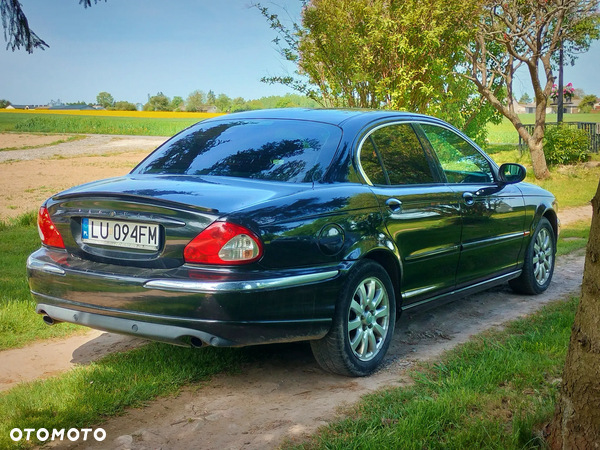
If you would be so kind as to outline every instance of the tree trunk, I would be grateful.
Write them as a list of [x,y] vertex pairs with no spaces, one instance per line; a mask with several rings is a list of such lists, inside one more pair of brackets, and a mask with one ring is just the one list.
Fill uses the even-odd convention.
[[534,174],[536,179],[540,179],[539,180],[547,178],[550,174],[547,165],[543,148],[543,130],[542,133],[542,137],[537,136],[537,127],[533,134],[528,141],[528,145],[530,152]]
[[555,416],[550,428],[549,444],[552,450],[583,450],[600,449],[600,184],[592,202],[593,214],[585,264],[581,298],[576,315],[568,350],[561,389],[556,407]]

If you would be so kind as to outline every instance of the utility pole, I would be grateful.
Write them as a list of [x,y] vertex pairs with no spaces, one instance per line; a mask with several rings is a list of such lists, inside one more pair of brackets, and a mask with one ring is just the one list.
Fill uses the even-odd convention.
[[561,36],[559,55],[559,80],[557,102],[557,123],[563,123],[563,115],[564,111],[563,102],[563,88],[564,90],[563,83],[563,41]]

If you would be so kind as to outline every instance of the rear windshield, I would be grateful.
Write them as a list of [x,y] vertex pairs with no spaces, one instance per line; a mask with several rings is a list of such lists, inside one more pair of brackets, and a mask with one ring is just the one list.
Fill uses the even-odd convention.
[[176,174],[236,177],[289,182],[312,182],[320,179],[331,162],[341,137],[341,131],[337,126],[315,122],[295,120],[250,119],[246,120],[213,121],[194,125],[160,147],[138,166],[132,173],[139,174]]

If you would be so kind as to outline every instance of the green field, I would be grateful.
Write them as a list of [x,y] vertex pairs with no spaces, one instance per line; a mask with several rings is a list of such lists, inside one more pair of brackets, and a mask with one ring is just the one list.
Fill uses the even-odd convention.
[[[496,125],[492,124],[488,125],[488,132],[489,130],[488,141],[491,144],[518,144],[519,140],[519,136],[514,127],[506,117],[500,124]],[[600,114],[564,114],[564,122],[600,122]],[[519,114],[519,117],[523,124],[535,124],[535,114]],[[546,117],[546,123],[555,123],[557,119],[556,114],[548,114]]]
[[[102,134],[138,135],[171,136],[202,119],[186,118],[120,117],[55,114],[38,114],[34,113],[20,114],[0,112],[0,132],[22,132]],[[518,135],[512,124],[505,118],[499,125],[488,125],[489,132],[488,141],[491,144],[518,144]],[[600,114],[565,114],[565,121],[572,122],[600,122]],[[524,124],[531,124],[535,122],[534,114],[521,114],[519,116]],[[547,123],[556,122],[556,114],[548,114]]]
[[162,136],[171,136],[202,119],[186,118],[144,118],[71,115],[37,114],[26,114],[4,113],[0,112],[0,132],[43,133],[71,133],[94,134],[137,135]]

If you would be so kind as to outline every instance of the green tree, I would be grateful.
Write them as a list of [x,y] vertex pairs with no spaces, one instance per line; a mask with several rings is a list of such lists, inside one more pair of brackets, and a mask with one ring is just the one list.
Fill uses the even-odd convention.
[[96,100],[97,104],[105,108],[108,108],[114,105],[114,99],[113,97],[110,93],[103,91],[97,95]]
[[527,104],[532,102],[533,100],[529,95],[528,93],[524,93],[517,102]]
[[11,102],[5,99],[0,99],[0,109],[3,109],[12,104],[11,103]]
[[[520,1],[486,0],[478,13],[479,20],[475,37],[467,47],[466,68],[462,74],[474,83],[479,93],[513,124],[520,136],[529,146],[534,174],[539,179],[546,178],[549,174],[543,150],[543,142],[547,105],[555,79],[554,70],[558,50],[562,40],[567,59],[573,62],[577,54],[589,49],[591,41],[600,37],[600,25],[597,0],[526,0]],[[503,97],[497,95],[499,85],[503,87],[509,98],[512,98],[515,71],[521,66],[525,68],[532,83],[536,106],[534,132],[529,133],[514,110],[513,102],[506,102]]]
[[170,99],[165,95],[161,92],[158,92],[155,96],[151,96],[148,101],[144,106],[144,111],[170,111]]
[[211,90],[209,90],[206,96],[206,104],[209,105],[213,106],[216,105],[216,98],[215,93]]
[[587,113],[591,112],[594,106],[594,104],[598,102],[598,100],[596,96],[592,94],[591,94],[583,96],[580,102],[579,107],[580,112]]
[[229,109],[229,112],[236,112],[245,111],[249,109],[246,101],[243,97],[237,97],[232,100],[232,101],[231,105]]
[[117,101],[111,109],[115,110],[124,111],[136,111],[137,109],[136,105],[130,102],[126,101]]
[[206,94],[200,90],[196,90],[189,94],[185,103],[186,107],[186,111],[192,112],[196,112],[204,110],[206,102]]
[[182,97],[180,96],[174,96],[170,104],[170,109],[173,111],[182,111],[184,108],[184,101]]
[[[23,47],[28,53],[32,53],[35,48],[44,50],[50,46],[36,35],[29,26],[28,21],[23,11],[19,0],[0,0],[0,15],[4,30],[4,36],[7,43],[7,49],[14,51]],[[78,0],[86,8],[91,6],[91,0]],[[99,0],[94,0],[95,4]]]
[[232,101],[230,97],[229,98],[226,94],[220,93],[222,94],[219,94],[215,101],[215,105],[220,112],[229,112],[232,104]]
[[[405,110],[435,115],[449,121],[480,142],[486,137],[486,122],[500,117],[480,95],[472,84],[465,81],[460,75],[464,61],[464,53],[460,50],[473,38],[475,25],[468,18],[475,17],[479,7],[477,0],[434,0],[424,3],[418,0],[397,1],[377,0],[313,0],[303,9],[301,24],[294,24],[291,28],[284,26],[277,16],[261,5],[257,6],[269,23],[278,33],[277,43],[283,56],[297,65],[296,76],[287,76],[263,78],[264,82],[285,84],[327,107],[357,107]],[[502,96],[504,90],[498,89],[495,94]]]

